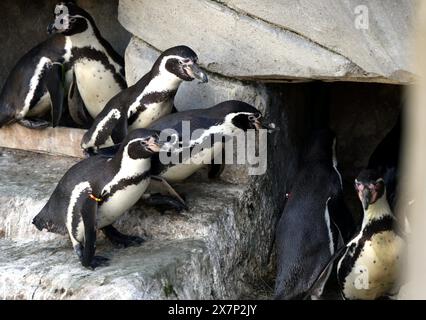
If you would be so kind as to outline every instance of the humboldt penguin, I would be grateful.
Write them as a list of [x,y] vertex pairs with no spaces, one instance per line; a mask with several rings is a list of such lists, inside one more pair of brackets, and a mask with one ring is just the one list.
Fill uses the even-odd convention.
[[354,300],[370,300],[389,297],[398,292],[398,278],[400,274],[405,244],[403,239],[399,234],[395,219],[390,208],[386,195],[386,189],[383,176],[379,170],[364,169],[355,180],[355,188],[364,211],[364,215],[360,232],[348,243],[342,257],[337,264],[338,281],[344,298]]
[[[10,73],[0,94],[0,127],[17,122],[22,125],[29,128],[46,128],[50,123],[53,127],[57,126],[61,118],[64,94],[63,77],[63,72],[62,67],[63,63],[68,62],[71,56],[71,49],[69,44],[63,36],[57,35],[46,40],[32,49],[20,59]],[[50,113],[51,122],[42,119]]]
[[96,118],[93,124],[83,137],[81,145],[84,150],[89,152],[95,152],[99,147],[106,146],[121,142],[129,131],[139,128],[145,128],[158,119],[170,113],[173,107],[174,98],[182,81],[190,81],[197,79],[204,83],[208,81],[207,75],[203,72],[197,64],[198,57],[193,50],[186,46],[177,46],[164,51],[155,62],[151,70],[146,74],[135,84],[119,93],[110,100],[102,111]]
[[64,36],[68,45],[71,49],[70,58],[65,67],[67,71],[67,80],[71,83],[68,90],[68,101],[70,117],[80,126],[89,128],[95,118],[102,110],[110,99],[127,87],[124,74],[124,60],[102,36],[91,15],[71,1],[65,1],[55,6],[55,21],[48,26],[49,33],[58,33]]
[[[337,167],[335,152],[336,140],[334,134],[328,129],[321,129],[313,133],[307,144],[301,160],[301,164],[281,217],[278,223],[276,233],[277,267],[277,275],[275,287],[275,298],[287,300],[292,299],[302,299],[311,288],[323,269],[339,247],[343,246],[346,239],[350,237],[353,230],[353,220],[343,201],[342,179]],[[330,274],[331,268],[322,281],[311,294],[311,298],[318,298],[322,296],[325,284]]]
[[122,214],[136,203],[144,192],[150,181],[151,156],[160,150],[157,133],[150,130],[138,129],[128,135],[115,156],[111,158],[100,155],[85,159],[70,168],[60,181],[46,204],[32,221],[39,230],[46,229],[51,232],[64,234],[68,233],[75,251],[83,266],[93,269],[105,263],[107,259],[95,255],[96,232],[99,228],[114,244],[125,246],[134,245],[142,243],[144,239],[134,236],[127,236],[115,229],[112,225]]

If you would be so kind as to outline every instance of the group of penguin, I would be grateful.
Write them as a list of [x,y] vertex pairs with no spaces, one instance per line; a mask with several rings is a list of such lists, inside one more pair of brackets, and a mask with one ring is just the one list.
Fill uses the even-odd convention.
[[[216,133],[228,138],[241,131],[267,129],[274,129],[273,124],[265,124],[261,113],[253,106],[237,100],[226,101],[211,107],[178,112],[174,105],[174,98],[182,82],[196,79],[203,83],[208,81],[207,75],[197,64],[198,56],[187,46],[177,46],[164,51],[155,62],[150,71],[131,87],[125,81],[123,60],[102,36],[90,14],[71,1],[59,3],[55,8],[55,20],[47,29],[52,35],[21,58],[11,72],[0,95],[0,127],[16,123],[34,129],[56,126],[67,116],[75,126],[87,129],[80,144],[88,157],[70,168],[61,179],[46,204],[32,221],[38,229],[69,235],[74,249],[83,266],[93,269],[108,263],[108,259],[95,255],[97,230],[101,230],[114,245],[126,247],[143,243],[143,238],[123,234],[113,227],[113,223],[126,211],[142,198],[148,203],[159,205],[166,204],[180,210],[186,208],[185,202],[169,183],[182,181],[204,166],[187,160],[178,164],[161,164],[158,153],[169,143],[160,139],[159,131],[173,129],[182,139],[183,121],[190,121],[191,132],[201,129],[203,133],[188,143],[193,148]],[[388,185],[395,189],[395,179],[389,178],[385,181],[385,168],[395,178],[396,170],[384,167],[383,159],[372,157],[372,165],[358,176],[354,185],[364,210],[364,217],[360,230],[356,230],[352,217],[344,206],[342,179],[338,170],[335,153],[336,140],[332,132],[324,130],[316,133],[308,144],[299,170],[276,230],[277,272],[275,295],[276,299],[298,299],[308,297],[320,297],[331,274],[337,273],[343,297],[349,299],[374,299],[389,296],[396,285],[398,266],[404,243],[395,226],[395,220],[388,202]],[[195,155],[211,161],[223,149],[223,141]],[[219,176],[224,165],[212,165],[208,177]],[[167,192],[150,194],[146,192],[154,183]],[[368,273],[367,277],[359,277],[364,272]],[[183,152],[181,147],[172,152]],[[366,281],[359,286],[359,279]]]
[[307,143],[301,159],[301,164],[290,192],[287,193],[287,200],[276,229],[277,271],[275,294],[275,299],[321,299],[328,285],[328,294],[332,294],[336,284],[343,298],[354,300],[392,299],[398,292],[401,285],[400,276],[405,249],[405,239],[408,232],[401,229],[402,217],[396,217],[393,213],[397,201],[398,167],[401,133],[401,115],[395,125],[373,152],[365,169],[361,171],[355,181],[354,188],[363,209],[363,217],[360,225],[354,222],[353,216],[345,205],[342,178],[337,166],[335,133],[328,129],[316,130]]

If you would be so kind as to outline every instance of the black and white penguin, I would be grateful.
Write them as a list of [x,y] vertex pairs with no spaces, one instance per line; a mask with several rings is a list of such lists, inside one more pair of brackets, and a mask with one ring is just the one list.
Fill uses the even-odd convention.
[[139,128],[146,128],[156,120],[170,113],[173,107],[174,98],[179,87],[182,81],[190,81],[197,79],[204,83],[208,81],[207,75],[203,72],[197,64],[198,57],[193,50],[185,46],[177,46],[164,51],[155,62],[151,70],[146,74],[134,85],[124,90],[111,99],[102,111],[96,118],[91,128],[87,131],[82,140],[81,147],[87,151],[93,150],[95,151],[102,146],[106,146],[121,142],[129,131]]
[[63,35],[70,50],[70,58],[65,67],[67,71],[67,80],[72,83],[69,88],[68,97],[69,112],[73,120],[78,124],[84,127],[90,127],[94,119],[102,110],[110,99],[127,87],[124,74],[124,60],[102,36],[90,14],[71,1],[67,1],[58,4],[55,8],[55,21],[48,28],[49,33],[59,33]]
[[62,114],[62,110],[64,94],[62,64],[70,60],[71,54],[71,48],[63,36],[57,35],[41,43],[32,49],[21,58],[10,73],[0,94],[0,127],[17,122],[25,127],[34,128],[44,128],[49,126],[49,121],[42,119],[45,115],[51,114],[51,124],[54,128],[58,124]]
[[[230,100],[218,104],[209,108],[201,109],[194,109],[176,113],[170,114],[158,120],[149,126],[150,129],[165,133],[172,132],[177,135],[178,140],[173,141],[176,148],[174,149],[175,155],[182,153],[179,164],[170,163],[168,164],[162,164],[158,155],[153,158],[153,174],[160,176],[170,183],[183,181],[197,171],[208,165],[213,164],[213,160],[222,154],[222,150],[224,146],[225,138],[232,137],[239,133],[252,129],[258,130],[262,129],[275,130],[275,124],[268,125],[264,123],[261,112],[254,107],[244,102],[235,100]],[[186,158],[182,155],[185,148],[190,149],[189,158]],[[196,147],[206,144],[206,147],[200,148]],[[185,136],[189,137],[189,141],[185,141]],[[186,127],[189,131],[184,133]],[[177,151],[180,147],[181,152]],[[216,138],[212,141],[212,137]]]
[[398,234],[395,220],[386,197],[386,189],[382,174],[376,170],[364,169],[355,180],[355,187],[364,210],[364,215],[360,232],[347,245],[344,253],[337,266],[338,279],[344,299],[370,300],[389,297],[398,291],[398,278],[400,273],[405,244],[403,239]]
[[[275,299],[302,299],[307,294],[322,271],[338,248],[344,245],[345,238],[349,238],[353,228],[353,220],[343,201],[342,179],[337,167],[337,161],[335,155],[335,148],[336,140],[334,135],[329,129],[323,129],[314,132],[303,155],[301,164],[285,207],[277,226],[276,234],[277,266],[277,275],[275,287]],[[331,272],[331,268],[322,281],[311,294],[312,298],[318,298],[322,295],[325,284]]]
[[117,154],[112,159],[101,155],[88,158],[74,165],[61,179],[46,205],[32,221],[39,230],[46,229],[52,232],[64,234],[69,233],[74,249],[84,267],[94,268],[106,262],[105,258],[95,256],[96,230],[101,229],[104,233],[114,244],[127,246],[143,243],[143,238],[123,235],[112,226],[116,219],[137,202],[149,184],[150,178],[151,156],[160,150],[157,133],[150,130],[140,129],[129,134],[122,144]]

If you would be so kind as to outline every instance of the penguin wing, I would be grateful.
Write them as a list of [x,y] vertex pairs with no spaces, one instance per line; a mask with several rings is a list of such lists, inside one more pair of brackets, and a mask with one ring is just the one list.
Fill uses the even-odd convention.
[[73,121],[80,126],[87,129],[92,125],[93,119],[88,112],[83,100],[80,94],[78,86],[76,79],[75,73],[72,69],[73,80],[69,88],[68,95],[68,107],[69,113]]
[[61,119],[63,109],[64,89],[62,78],[62,65],[57,63],[53,63],[47,71],[46,75],[45,80],[46,87],[49,93],[51,101],[51,111],[52,127],[56,127]]
[[95,119],[91,127],[85,134],[83,137],[81,145],[83,149],[87,149],[93,147],[98,147],[106,143],[109,137],[114,134],[114,141],[117,143],[121,142],[125,137],[127,133],[127,117],[126,113],[119,109],[108,103],[105,108],[101,111]]

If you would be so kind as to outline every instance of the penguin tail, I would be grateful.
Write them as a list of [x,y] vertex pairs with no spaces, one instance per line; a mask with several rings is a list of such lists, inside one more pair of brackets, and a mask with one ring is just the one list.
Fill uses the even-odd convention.
[[47,211],[44,207],[33,219],[32,223],[36,226],[37,229],[41,231],[45,229],[48,231],[53,233],[66,234],[66,230],[65,226],[61,226],[61,225],[56,223],[50,216]]

